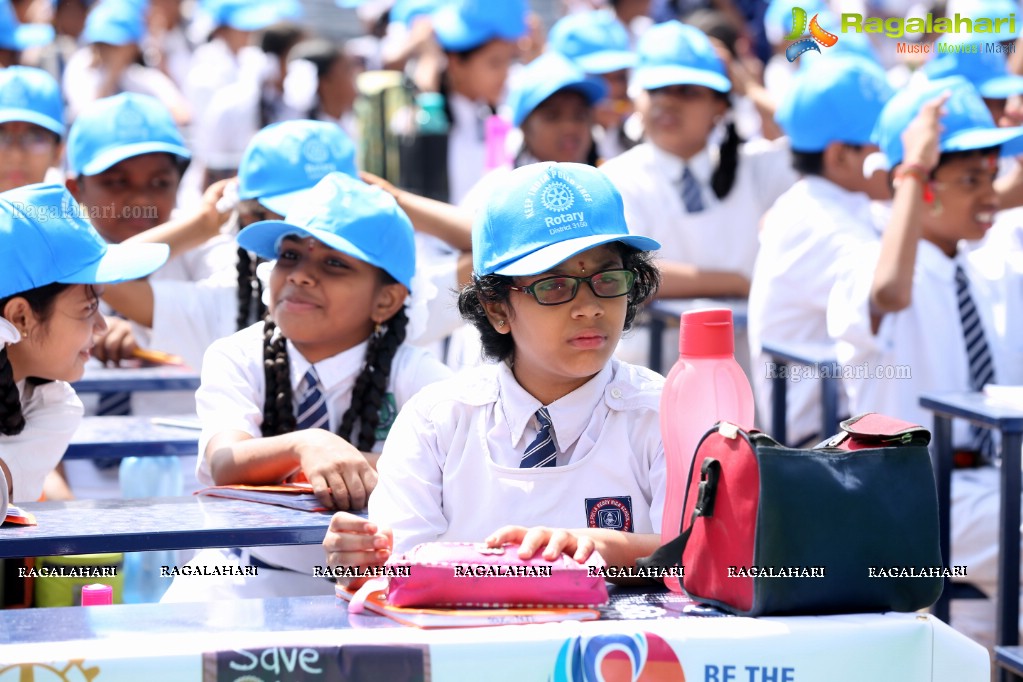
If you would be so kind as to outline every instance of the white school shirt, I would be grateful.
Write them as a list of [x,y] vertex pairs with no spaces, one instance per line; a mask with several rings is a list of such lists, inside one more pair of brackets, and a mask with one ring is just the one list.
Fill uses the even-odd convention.
[[704,210],[696,214],[687,213],[681,197],[681,180],[684,169],[683,160],[648,143],[641,144],[602,165],[600,169],[605,172],[622,195],[628,224],[631,232],[656,239],[663,246],[657,253],[659,259],[691,264],[701,268],[736,272],[751,276],[757,250],[757,231],[761,217],[780,195],[796,181],[797,177],[791,166],[786,140],[772,142],[760,141],[741,145],[735,182],[731,191],[722,201],[717,198],[710,187],[710,179],[717,164],[716,151],[706,149],[686,162],[701,187]]
[[[827,307],[828,332],[837,340],[836,355],[845,368],[850,413],[879,412],[931,428],[934,416],[918,404],[920,394],[927,392],[937,393],[970,391],[969,368],[960,318],[955,277],[956,262],[962,265],[970,281],[970,291],[979,314],[995,368],[995,382],[1001,384],[1020,383],[1023,360],[1023,276],[1007,267],[997,269],[990,263],[982,263],[975,253],[959,253],[953,260],[928,240],[919,241],[909,308],[883,316],[877,335],[870,333],[870,291],[880,251],[880,243],[860,245],[843,260]],[[969,430],[966,421],[954,420],[953,440],[957,446],[970,446]]]
[[471,100],[457,93],[451,93],[448,100],[453,119],[449,130],[448,147],[449,204],[459,205],[472,187],[484,173],[486,158],[485,123],[491,114],[489,105]]
[[[0,435],[0,457],[10,470],[12,483],[10,501],[15,503],[36,501],[42,493],[45,478],[58,464],[82,418],[84,409],[74,390],[67,382],[54,381],[34,386],[23,380],[16,384],[21,396],[22,412],[26,423],[22,432],[16,435]],[[0,487],[7,487],[1,480]]]
[[[865,193],[847,190],[821,177],[809,176],[801,179],[782,195],[766,215],[759,237],[760,245],[752,277],[748,306],[748,332],[753,383],[763,424],[769,422],[771,388],[767,364],[773,361],[760,350],[762,341],[832,347],[833,343],[827,331],[827,303],[843,253],[861,243],[877,241],[879,233],[874,222],[872,203]],[[817,432],[820,424],[819,380],[788,381],[787,390],[787,416],[789,440],[796,443]],[[840,393],[840,410],[845,410],[843,397]]]
[[[206,450],[211,437],[223,431],[243,431],[254,437],[261,437],[265,383],[263,364],[263,323],[260,322],[212,344],[203,363],[201,386],[196,393],[197,412],[203,428],[199,441],[199,458],[195,475],[203,485],[214,485]],[[450,371],[422,349],[403,344],[395,354],[388,385],[389,402],[381,408],[389,412],[378,428],[378,440],[372,451],[379,452],[396,413],[424,386],[450,376]],[[325,393],[330,429],[336,431],[344,413],[351,404],[352,390],[363,363],[367,344],[365,342],[348,350],[316,363],[315,368]],[[314,565],[323,565],[323,549],[318,546],[303,547],[261,547],[251,552],[271,564],[290,568],[309,576]],[[301,399],[300,386],[311,365],[288,341],[287,347],[293,396],[296,401]]]
[[570,528],[605,527],[644,533],[659,533],[666,485],[664,455],[659,426],[659,400],[664,378],[648,370],[612,359],[606,367],[585,385],[549,406],[556,441],[562,452],[558,467],[517,468],[522,454],[538,433],[534,414],[542,405],[518,384],[506,363],[480,366],[422,390],[401,412],[392,428],[378,464],[379,484],[370,499],[369,518],[394,530],[394,552],[404,552],[418,543],[437,540],[480,541],[505,524]]
[[[91,46],[86,46],[79,49],[71,58],[66,65],[61,86],[67,102],[66,118],[69,122],[74,120],[81,111],[98,99],[98,91],[106,76],[104,68],[93,65],[93,52]],[[119,91],[150,95],[159,100],[169,109],[186,108],[188,103],[172,79],[157,69],[136,64],[131,64],[125,69],[118,84]]]

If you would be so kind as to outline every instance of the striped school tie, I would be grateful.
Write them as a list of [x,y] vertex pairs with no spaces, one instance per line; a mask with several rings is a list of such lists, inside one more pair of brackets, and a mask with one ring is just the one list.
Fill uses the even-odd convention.
[[311,367],[305,375],[302,382],[303,388],[302,398],[296,410],[296,430],[316,428],[328,428],[329,418],[324,395],[320,388],[320,383],[315,370]]
[[684,166],[681,182],[681,197],[688,213],[697,213],[702,212],[705,208],[702,197],[700,185],[688,166]]
[[547,407],[541,407],[535,414],[540,427],[536,437],[526,449],[520,463],[520,468],[551,467],[556,466],[557,449],[553,440],[552,429],[552,422]]
[[[955,276],[957,288],[958,304],[968,361],[970,386],[973,391],[981,391],[985,385],[994,382],[995,376],[993,361],[978,311],[971,293],[967,276],[962,267],[957,264]],[[971,424],[971,434],[974,447],[988,459],[993,458],[995,451],[991,430]]]

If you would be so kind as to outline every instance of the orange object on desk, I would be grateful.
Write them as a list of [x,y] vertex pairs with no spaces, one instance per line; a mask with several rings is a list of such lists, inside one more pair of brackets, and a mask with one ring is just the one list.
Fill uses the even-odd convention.
[[132,351],[132,356],[147,362],[164,365],[169,365],[184,366],[185,362],[182,357],[156,350],[137,348]]

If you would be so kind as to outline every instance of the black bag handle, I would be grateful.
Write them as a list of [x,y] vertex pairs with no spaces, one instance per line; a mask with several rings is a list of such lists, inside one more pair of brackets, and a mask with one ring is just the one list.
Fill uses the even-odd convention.
[[713,513],[717,490],[720,481],[721,463],[717,460],[709,457],[704,459],[701,468],[701,476],[698,495],[688,527],[679,536],[658,548],[650,556],[637,559],[637,566],[644,567],[675,567],[680,566],[683,553],[698,516],[711,517]]

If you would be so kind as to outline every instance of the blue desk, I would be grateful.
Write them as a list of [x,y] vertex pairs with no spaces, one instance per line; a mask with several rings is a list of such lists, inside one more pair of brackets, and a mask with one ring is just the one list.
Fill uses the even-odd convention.
[[[188,456],[197,454],[200,430],[152,423],[154,417],[117,416],[85,417],[73,436],[64,457],[66,459],[83,459],[112,458],[132,456]],[[175,419],[198,424],[197,418],[193,416],[182,416]]]
[[[927,394],[920,397],[920,405],[934,413],[933,446],[932,454],[938,490],[942,555],[945,565],[949,564],[950,526],[950,487],[953,464],[952,419],[961,418],[983,427],[1000,430],[1002,437],[1002,449],[999,530],[999,569],[996,626],[996,645],[1011,646],[1018,644],[1020,557],[1019,547],[1021,480],[1021,447],[1023,443],[1023,405],[1013,406],[991,400],[980,393],[956,393],[939,395]],[[948,616],[948,581],[946,588],[934,609],[934,614],[945,621]]]
[[200,377],[196,369],[168,366],[131,368],[127,367],[94,367],[87,367],[82,379],[72,384],[77,393],[126,392],[141,391],[194,391],[200,386]]
[[321,544],[332,514],[308,512],[246,501],[200,496],[165,498],[114,499],[27,503],[18,506],[35,514],[38,526],[0,526],[0,558],[98,553],[305,544]]
[[650,334],[648,368],[665,375],[665,369],[662,362],[664,342],[663,336],[668,324],[678,325],[682,313],[693,310],[715,308],[726,308],[732,310],[734,330],[745,331],[747,324],[747,299],[726,299],[694,298],[692,299],[656,299],[648,304],[645,309],[648,320],[647,325]]
[[[601,662],[601,678],[591,672],[585,679],[710,680],[797,682],[859,682],[879,680],[961,682],[987,680],[991,670],[986,651],[931,616],[899,614],[759,619],[672,617],[654,601],[639,600],[622,606],[631,619],[439,630],[403,628],[380,616],[348,614],[344,604],[329,596],[196,603],[35,609],[0,612],[0,632],[8,635],[0,646],[0,676],[3,680],[58,679],[50,670],[70,671],[60,679],[85,680],[84,669],[94,673],[96,682],[205,682],[245,680],[328,680],[332,682],[463,682],[483,679],[489,682],[513,682],[582,680],[564,665],[574,655]],[[624,653],[634,650],[633,662]]]
[[771,427],[773,437],[782,444],[788,444],[787,429],[787,375],[792,369],[790,365],[810,368],[820,381],[821,395],[821,418],[819,440],[827,438],[838,431],[838,401],[841,372],[841,367],[835,358],[833,345],[772,343],[763,342],[762,351],[777,361],[771,379],[772,396],[771,405]]

